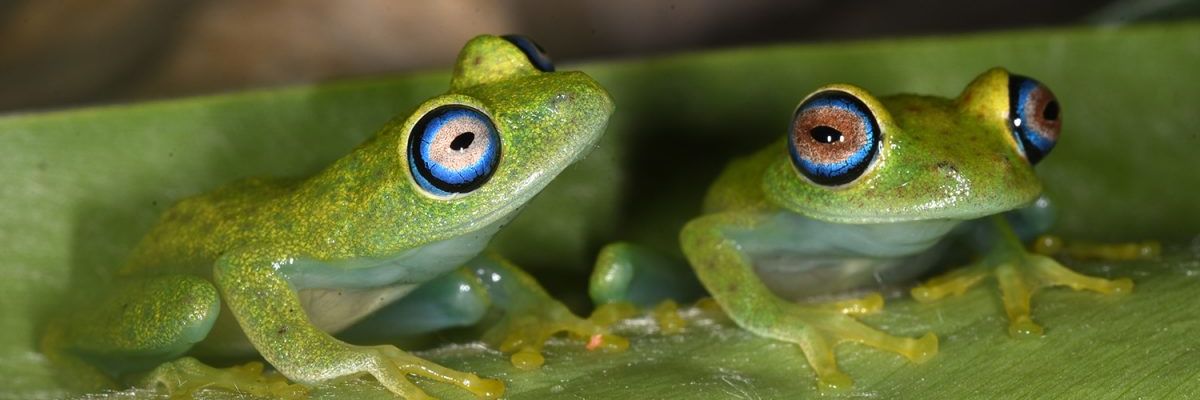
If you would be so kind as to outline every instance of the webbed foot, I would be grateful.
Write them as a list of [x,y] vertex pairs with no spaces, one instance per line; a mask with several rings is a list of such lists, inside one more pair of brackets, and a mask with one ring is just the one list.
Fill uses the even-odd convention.
[[474,374],[448,368],[405,352],[393,346],[383,345],[384,346],[358,347],[354,349],[368,356],[364,361],[369,364],[368,372],[390,391],[405,399],[430,399],[427,394],[408,379],[407,375],[414,375],[457,386],[470,392],[480,399],[495,399],[501,397],[506,389],[504,383],[498,380],[482,378]]
[[764,327],[750,327],[750,330],[762,335],[794,343],[799,346],[817,375],[820,389],[824,391],[849,389],[854,381],[837,367],[834,346],[846,342],[853,342],[900,354],[915,363],[923,363],[937,354],[938,338],[932,333],[927,333],[918,339],[893,336],[865,325],[850,316],[871,308],[861,306],[865,304],[873,307],[877,299],[869,295],[866,301],[849,308],[844,308],[841,303],[814,306],[790,304],[782,304],[778,322]]
[[302,385],[289,383],[286,378],[278,374],[264,374],[264,365],[260,362],[250,362],[242,365],[226,368],[217,368],[206,365],[191,357],[186,357],[160,365],[142,379],[138,386],[150,389],[163,389],[170,398],[193,398],[197,392],[207,389],[221,389],[259,397],[286,399],[302,399],[307,397],[308,389]]
[[1133,284],[1129,278],[1106,279],[1079,274],[1063,266],[1048,256],[1028,252],[1019,243],[1003,219],[995,219],[1004,239],[979,262],[932,279],[912,289],[911,294],[919,302],[927,303],[952,295],[960,295],[970,288],[977,285],[989,276],[994,276],[998,283],[1004,308],[1010,322],[1009,332],[1012,337],[1035,337],[1043,334],[1043,328],[1031,319],[1031,299],[1034,293],[1044,288],[1059,286],[1065,286],[1077,290],[1087,290],[1103,294],[1120,294],[1132,292]]
[[584,341],[587,350],[622,351],[629,347],[628,340],[623,337],[610,333],[609,327],[618,320],[634,316],[635,309],[627,303],[613,303],[600,306],[587,318],[580,318],[572,313],[562,304],[555,301],[518,312],[511,312],[497,325],[489,330],[485,335],[485,341],[498,344],[499,351],[512,354],[510,360],[515,367],[524,370],[540,369],[545,360],[541,350],[547,341],[556,334],[565,333],[571,338]]

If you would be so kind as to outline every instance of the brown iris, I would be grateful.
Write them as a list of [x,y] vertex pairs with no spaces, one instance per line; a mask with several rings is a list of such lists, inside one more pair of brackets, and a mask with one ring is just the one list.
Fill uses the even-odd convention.
[[813,163],[830,164],[841,162],[849,158],[860,148],[867,139],[865,132],[865,122],[851,111],[831,106],[815,107],[799,112],[793,126],[792,139],[798,151]]
[[1031,164],[1035,164],[1048,154],[1057,142],[1061,129],[1061,111],[1059,103],[1053,93],[1045,86],[1033,79],[1018,75],[1009,75],[1010,123],[1013,134],[1018,141],[1026,158]]
[[798,108],[791,127],[789,147],[794,163],[801,173],[816,183],[827,185],[840,185],[852,181],[862,174],[873,158],[878,146],[878,126],[869,108],[861,101],[849,93],[831,90],[811,96]]
[[1029,92],[1022,115],[1028,116],[1024,123],[1030,124],[1030,129],[1049,140],[1057,141],[1061,126],[1059,103],[1053,93],[1043,85],[1038,85]]

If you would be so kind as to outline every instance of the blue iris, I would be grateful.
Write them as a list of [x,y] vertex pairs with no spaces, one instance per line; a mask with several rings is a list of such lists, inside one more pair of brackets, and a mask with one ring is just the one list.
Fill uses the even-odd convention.
[[[1030,78],[1018,75],[1010,75],[1009,82],[1010,104],[1010,120],[1013,132],[1021,147],[1030,163],[1036,163],[1051,151],[1055,145],[1057,135],[1053,132],[1044,132],[1046,119],[1043,113],[1046,107],[1054,107],[1055,119],[1057,119],[1057,103],[1049,104],[1031,104],[1034,99],[1032,94],[1039,90],[1048,90],[1038,82]],[[1053,97],[1047,93],[1050,97],[1050,102],[1054,101]]]
[[526,56],[535,68],[543,72],[554,72],[555,68],[550,58],[538,44],[532,40],[522,35],[509,34],[501,37],[519,48]]
[[500,157],[500,138],[492,120],[480,111],[465,106],[451,105],[437,108],[424,115],[414,127],[409,139],[409,163],[412,175],[420,187],[436,196],[446,196],[471,192],[483,185],[494,173]]
[[848,183],[859,177],[869,165],[877,151],[879,139],[879,127],[869,108],[857,98],[847,93],[838,91],[831,91],[813,96],[799,107],[796,114],[797,118],[792,124],[800,122],[799,117],[806,112],[826,108],[832,108],[849,113],[858,120],[861,131],[848,126],[836,126],[836,121],[828,121],[828,125],[817,121],[816,127],[807,132],[793,133],[800,135],[813,135],[813,139],[821,143],[829,143],[847,139],[847,135],[865,135],[861,145],[847,154],[842,155],[833,160],[823,162],[815,159],[810,154],[802,154],[794,140],[790,143],[789,150],[793,162],[803,174],[816,183],[827,185],[838,185]]

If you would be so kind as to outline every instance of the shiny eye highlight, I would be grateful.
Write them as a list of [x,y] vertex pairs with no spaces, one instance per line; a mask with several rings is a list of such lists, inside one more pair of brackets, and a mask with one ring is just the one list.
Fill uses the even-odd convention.
[[849,183],[860,177],[874,159],[878,151],[881,134],[878,124],[871,110],[859,99],[851,94],[835,90],[829,90],[812,96],[799,106],[794,117],[789,138],[789,151],[794,165],[806,177],[817,184],[833,186]]
[[415,125],[409,137],[408,146],[409,167],[416,182],[422,189],[436,196],[446,196],[469,193],[483,185],[494,173],[500,158],[501,143],[497,130],[489,117],[476,109],[459,105],[448,105],[439,107],[425,114]]
[[1020,148],[1030,164],[1035,164],[1050,152],[1057,142],[1061,128],[1061,109],[1056,97],[1048,88],[1037,81],[1020,75],[1009,75],[1010,114],[1009,119],[1011,128]]
[[501,36],[501,37],[519,48],[526,56],[535,68],[543,72],[554,72],[555,68],[551,60],[542,47],[532,40],[522,35],[510,34]]

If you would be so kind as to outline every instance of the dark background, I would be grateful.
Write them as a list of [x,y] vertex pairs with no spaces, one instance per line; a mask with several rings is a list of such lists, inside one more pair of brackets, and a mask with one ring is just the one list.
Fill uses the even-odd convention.
[[709,48],[785,42],[815,42],[1070,25],[1121,24],[1133,21],[1183,18],[1200,14],[1200,4],[1188,0],[958,1],[855,1],[785,0],[699,1],[665,0],[500,1],[486,0],[410,1],[390,0],[177,0],[0,0],[0,113],[5,112],[190,95],[449,66],[462,43],[478,33],[524,33],[540,41],[559,62],[634,57]]

